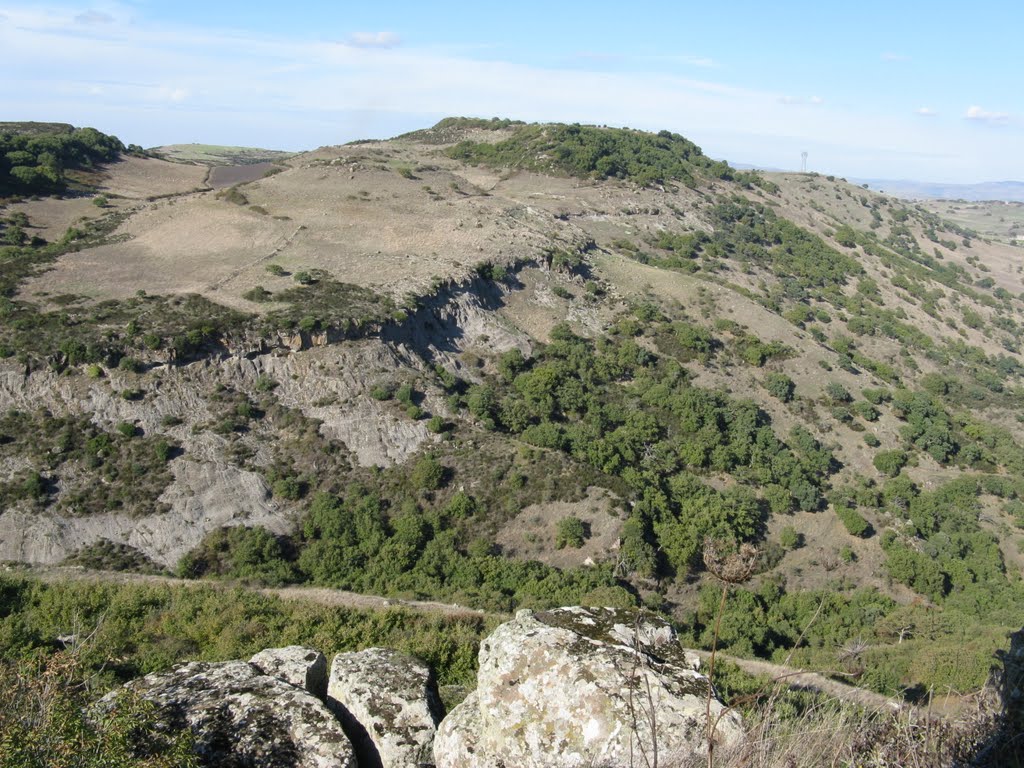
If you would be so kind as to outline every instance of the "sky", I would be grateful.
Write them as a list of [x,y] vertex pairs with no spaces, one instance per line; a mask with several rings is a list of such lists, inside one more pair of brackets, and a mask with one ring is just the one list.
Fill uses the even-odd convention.
[[592,2],[518,0],[508,3],[435,1],[248,2],[131,0],[58,3],[0,0],[0,120],[58,121],[91,126],[146,147],[189,142],[251,146],[297,151],[366,138],[386,138],[455,115],[598,124],[680,132],[713,157],[760,167],[797,169],[806,150],[808,169],[848,177],[968,183],[1024,179],[1024,7],[1020,0],[807,2]]

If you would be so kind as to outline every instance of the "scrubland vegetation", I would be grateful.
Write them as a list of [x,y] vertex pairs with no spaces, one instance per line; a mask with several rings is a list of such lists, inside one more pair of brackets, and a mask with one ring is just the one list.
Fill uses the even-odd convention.
[[[54,647],[57,635],[92,633],[73,660],[84,695],[180,660],[238,658],[266,646],[302,642],[328,652],[376,643],[410,651],[432,663],[444,684],[472,685],[476,644],[502,613],[568,604],[637,605],[672,617],[686,644],[813,669],[889,696],[924,703],[979,692],[990,678],[1010,630],[1020,629],[1024,450],[1020,441],[1022,297],[986,275],[977,234],[914,207],[810,176],[797,181],[822,193],[799,207],[819,215],[816,226],[797,224],[785,208],[801,197],[759,174],[734,171],[677,134],[456,119],[401,139],[426,143],[434,162],[474,163],[498,173],[525,171],[612,185],[633,195],[663,193],[658,208],[630,209],[621,226],[556,236],[533,257],[483,258],[466,280],[488,281],[498,297],[543,278],[563,313],[525,345],[501,353],[482,346],[419,350],[423,360],[372,382],[366,392],[379,412],[432,436],[404,465],[363,466],[266,373],[199,393],[212,418],[190,421],[191,432],[213,434],[233,466],[261,475],[273,499],[298,521],[288,536],[251,524],[213,530],[172,568],[179,576],[212,581],[197,587],[49,584],[13,576],[0,580],[0,655],[9,665],[34,659],[41,676],[69,669]],[[439,278],[428,295],[400,301],[310,267],[288,272],[275,261],[259,270],[266,283],[238,293],[262,311],[251,316],[197,296],[150,296],[95,302],[73,295],[50,297],[47,309],[18,293],[28,278],[69,252],[109,238],[119,220],[114,214],[55,243],[32,242],[27,219],[4,217],[0,253],[0,352],[29,371],[45,368],[70,379],[127,376],[124,399],[145,398],[148,366],[218,358],[236,339],[319,333],[332,342],[393,336],[403,343],[436,320],[426,307],[456,288]],[[87,417],[21,409],[0,417],[0,459],[25,462],[0,485],[0,503],[37,512],[158,514],[173,460],[191,458],[171,433],[181,420],[145,433],[130,421],[103,430]],[[892,755],[923,754],[943,765],[971,751],[998,719],[993,709],[970,728],[940,736],[933,723],[850,712],[804,694],[751,696],[765,686],[724,665],[716,681],[755,724],[764,718],[775,740],[804,726],[842,733],[849,750],[890,749],[875,765],[909,764]],[[564,567],[506,556],[498,542],[502,529],[531,506],[582,499],[592,487],[606,490],[619,544],[594,565]],[[487,610],[487,618],[444,619],[396,611],[368,613],[281,601],[214,581],[326,587],[404,598],[436,599]],[[708,540],[757,547],[755,572],[722,592],[701,557]],[[697,285],[688,302],[606,281],[595,265],[599,256],[682,286]],[[161,568],[129,546],[101,542],[81,550],[70,563],[150,573]],[[547,549],[570,554],[588,543],[590,524],[568,513],[551,524]],[[857,212],[846,220],[824,207],[824,191]],[[395,165],[412,175],[443,172],[425,162]],[[70,739],[108,738],[75,724]],[[231,190],[221,202],[249,205],[243,190]],[[480,131],[502,132],[494,141],[461,140]]]

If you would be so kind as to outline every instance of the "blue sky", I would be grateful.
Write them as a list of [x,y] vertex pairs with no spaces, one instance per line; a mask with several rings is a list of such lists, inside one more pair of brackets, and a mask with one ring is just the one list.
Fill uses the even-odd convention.
[[1024,178],[1024,2],[788,2],[534,2],[222,2],[218,1],[0,2],[0,47],[5,64],[0,84],[0,119],[58,120],[96,127],[145,146],[193,141],[299,150],[361,138],[384,137],[431,124],[446,115],[505,116],[534,121],[574,121],[677,131],[697,142],[709,154],[732,162],[796,168],[805,149],[812,169],[847,176],[967,182]]

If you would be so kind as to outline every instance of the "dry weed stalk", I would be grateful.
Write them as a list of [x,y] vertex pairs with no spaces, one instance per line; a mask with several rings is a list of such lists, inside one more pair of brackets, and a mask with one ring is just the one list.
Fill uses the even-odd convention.
[[[642,610],[637,612],[634,621],[632,666],[629,673],[628,706],[632,722],[632,731],[637,737],[635,741],[646,768],[659,768],[659,752],[656,704],[654,700],[649,677],[641,668],[644,651],[641,647],[640,639],[643,620],[646,614]],[[643,739],[639,738],[640,731],[638,719],[638,710],[640,716],[646,721],[651,733],[651,747],[649,753]],[[642,674],[645,700],[638,704],[634,696],[634,684],[638,679],[638,674]],[[630,767],[633,768],[635,764],[632,752],[634,739],[630,738]]]
[[707,570],[723,582],[722,591],[715,622],[708,672],[708,689],[706,699],[706,736],[708,744],[707,761],[708,768],[713,768],[714,758],[715,735],[719,718],[712,719],[711,710],[716,654],[721,624],[729,589],[733,586],[746,582],[754,573],[759,552],[752,544],[744,543],[737,547],[731,542],[707,538],[704,543],[703,552],[703,561]]

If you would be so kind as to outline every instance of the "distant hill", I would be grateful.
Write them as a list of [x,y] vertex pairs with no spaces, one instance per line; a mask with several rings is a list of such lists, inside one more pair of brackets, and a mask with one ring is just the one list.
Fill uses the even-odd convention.
[[1014,181],[986,182],[974,184],[952,184],[903,180],[859,179],[851,179],[854,183],[867,184],[872,189],[905,199],[939,199],[962,200],[973,202],[984,201],[1003,201],[1024,202],[1024,182]]
[[75,129],[73,125],[65,123],[60,123],[25,121],[6,121],[0,123],[0,133],[7,133],[31,135],[58,134],[63,134],[72,133]]
[[155,156],[171,161],[213,166],[242,165],[278,162],[294,155],[294,153],[259,148],[232,146],[226,146],[193,143],[189,144],[178,144],[156,147],[149,150]]

